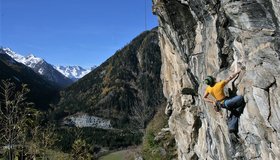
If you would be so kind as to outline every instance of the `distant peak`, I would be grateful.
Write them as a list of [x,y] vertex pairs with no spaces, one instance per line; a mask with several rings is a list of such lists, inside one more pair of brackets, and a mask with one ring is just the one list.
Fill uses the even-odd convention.
[[37,58],[34,54],[30,54],[25,57],[27,58]]
[[11,52],[13,51],[9,48],[7,48],[1,47],[1,49],[5,51],[9,51]]
[[54,66],[54,68],[65,68],[65,67],[61,65],[56,65],[58,66]]
[[82,69],[82,67],[77,65],[73,65],[75,66],[67,66],[67,68],[77,68],[75,69],[79,68],[77,69]]
[[66,66],[56,66],[55,69],[56,69],[61,73],[67,77],[73,80],[76,80],[81,78],[85,75],[89,73],[91,71],[90,69],[86,69],[82,67],[77,65],[73,65],[73,66],[68,65]]
[[19,54],[18,54],[11,49],[10,48],[6,48],[2,47],[1,49],[3,54],[6,54],[13,58],[15,60],[19,62],[20,61],[25,58],[21,55]]
[[32,54],[30,54],[24,58],[28,59],[26,60],[33,60],[31,59],[38,61],[36,62],[43,61],[43,59],[41,58],[39,58]]
[[12,55],[16,55],[16,53],[9,48],[2,48],[4,47],[0,48],[5,52],[6,52],[6,54]]

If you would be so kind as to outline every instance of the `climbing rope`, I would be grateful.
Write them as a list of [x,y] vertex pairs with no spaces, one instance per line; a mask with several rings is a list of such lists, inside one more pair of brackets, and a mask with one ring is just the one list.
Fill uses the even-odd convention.
[[144,18],[145,24],[144,22],[145,26],[145,32],[147,29],[147,0],[144,0],[145,5],[143,6],[145,7],[144,10],[144,14],[145,20]]

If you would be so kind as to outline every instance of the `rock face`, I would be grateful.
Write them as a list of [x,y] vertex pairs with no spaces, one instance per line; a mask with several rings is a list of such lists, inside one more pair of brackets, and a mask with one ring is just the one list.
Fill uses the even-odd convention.
[[63,122],[66,125],[72,125],[78,127],[90,127],[106,129],[112,129],[110,120],[103,119],[95,116],[91,116],[87,114],[78,114],[76,115],[70,116],[65,118]]
[[[161,77],[163,81],[163,89],[165,97],[172,103],[172,113],[169,120],[169,126],[176,139],[178,148],[178,158],[183,160],[188,159],[280,159],[280,107],[279,103],[280,91],[279,85],[280,81],[280,32],[279,28],[280,22],[280,0],[250,0],[246,1],[216,0],[154,0],[153,12],[158,16],[160,45],[162,53],[162,63]],[[203,81],[207,75],[213,75],[219,80],[225,79],[242,66],[246,68],[238,77],[227,85],[226,94],[236,93],[244,96],[246,104],[244,111],[240,118],[238,137],[229,134],[226,122],[226,114],[223,110],[223,116],[215,112],[211,104],[203,102],[203,96],[206,86]],[[193,88],[198,94],[193,97],[195,101],[192,105],[182,93],[183,88]]]

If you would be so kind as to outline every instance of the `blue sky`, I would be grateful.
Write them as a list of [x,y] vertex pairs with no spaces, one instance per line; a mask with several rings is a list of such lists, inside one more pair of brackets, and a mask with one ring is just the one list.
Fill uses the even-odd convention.
[[[89,0],[0,0],[0,45],[4,47],[8,47],[20,54],[27,55],[31,53],[39,57],[43,58],[50,63],[56,65],[79,65],[83,67],[89,67],[94,65],[98,65],[114,54],[116,50],[120,49],[138,35],[145,30],[145,0]],[[148,30],[158,25],[156,16],[152,15],[152,0],[146,0],[147,26]]]

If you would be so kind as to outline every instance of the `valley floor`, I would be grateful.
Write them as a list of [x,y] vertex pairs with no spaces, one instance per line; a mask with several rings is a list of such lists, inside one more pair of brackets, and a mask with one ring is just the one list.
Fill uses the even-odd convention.
[[101,157],[97,160],[134,160],[138,154],[136,153],[138,153],[138,149],[136,148],[137,149],[133,148],[135,149],[130,149],[124,150],[113,152],[107,155]]

